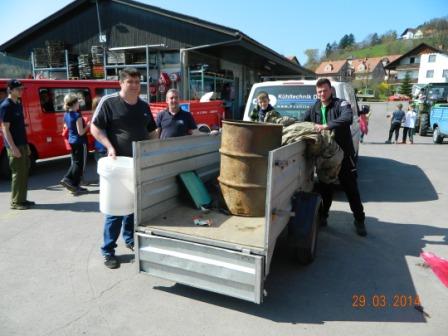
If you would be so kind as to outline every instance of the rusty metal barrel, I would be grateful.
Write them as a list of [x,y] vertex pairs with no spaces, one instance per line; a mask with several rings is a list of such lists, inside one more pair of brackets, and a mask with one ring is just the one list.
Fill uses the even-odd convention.
[[268,160],[268,155],[270,151],[281,146],[282,130],[282,125],[237,121],[223,121],[221,146],[220,151],[221,155],[220,172],[219,181],[223,197],[230,212],[235,215],[253,217],[265,216],[265,206]]

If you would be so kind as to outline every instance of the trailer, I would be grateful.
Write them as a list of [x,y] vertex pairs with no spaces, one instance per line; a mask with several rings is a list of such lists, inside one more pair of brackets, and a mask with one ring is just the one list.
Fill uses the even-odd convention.
[[[219,176],[221,136],[198,135],[161,140],[151,140],[134,143],[135,215],[136,259],[139,272],[194,287],[261,304],[264,294],[264,282],[269,273],[275,246],[280,235],[289,232],[288,245],[292,252],[302,263],[310,263],[315,257],[321,201],[319,196],[313,192],[314,162],[306,156],[306,143],[298,142],[269,151],[266,185],[265,217],[244,217],[226,214],[212,209],[208,214],[203,214],[182,197],[184,193],[176,177],[182,172],[195,171],[203,181],[210,181]],[[212,223],[210,227],[194,225],[193,218],[201,215]]]

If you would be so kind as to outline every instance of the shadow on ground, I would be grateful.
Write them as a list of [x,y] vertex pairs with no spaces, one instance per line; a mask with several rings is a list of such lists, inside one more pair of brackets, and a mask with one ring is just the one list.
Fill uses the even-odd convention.
[[[433,236],[445,236],[434,240],[441,244],[447,244],[448,229],[438,229],[430,226],[415,224],[405,224],[382,222],[372,217],[365,219],[370,235],[366,238],[357,237],[353,230],[351,214],[334,210],[330,216],[330,226],[320,231],[317,257],[313,264],[306,267],[297,265],[288,255],[285,249],[281,246],[277,248],[265,286],[268,294],[263,304],[257,305],[221,295],[177,284],[171,287],[155,287],[159,290],[239,311],[278,322],[323,324],[327,321],[356,321],[426,323],[425,316],[414,307],[416,296],[419,294],[413,284],[406,257],[418,257],[421,251]],[[365,307],[355,306],[355,299],[363,294],[366,299]],[[382,295],[386,305],[382,308],[378,303]],[[425,297],[419,297],[421,304],[425,306]],[[392,243],[400,240],[400,244]]]
[[[367,157],[363,156],[359,158],[358,167],[359,177],[358,181],[363,202],[420,202],[437,200],[438,196],[436,191],[430,180],[419,166],[407,164],[395,160],[375,157]],[[336,200],[342,195],[338,194]]]

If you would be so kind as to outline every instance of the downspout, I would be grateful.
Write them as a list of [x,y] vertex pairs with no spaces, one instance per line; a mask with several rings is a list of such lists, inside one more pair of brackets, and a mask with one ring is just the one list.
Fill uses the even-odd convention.
[[241,41],[243,36],[239,35],[241,36],[237,39],[228,41],[214,43],[191,47],[189,48],[184,48],[180,49],[180,60],[181,74],[180,91],[182,99],[189,99],[190,95],[189,88],[190,90],[189,79],[189,73],[188,68],[189,64],[188,53],[190,51],[212,47],[230,44],[237,43]]

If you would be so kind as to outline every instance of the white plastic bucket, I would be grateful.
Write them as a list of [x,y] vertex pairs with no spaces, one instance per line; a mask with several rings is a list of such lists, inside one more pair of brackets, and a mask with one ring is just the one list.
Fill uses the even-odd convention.
[[127,157],[122,157],[118,156],[115,160],[109,157],[101,158],[98,162],[98,166],[97,171],[100,177],[100,211],[105,214],[110,215],[121,216],[128,215],[134,212],[134,186],[133,163],[133,158]]

